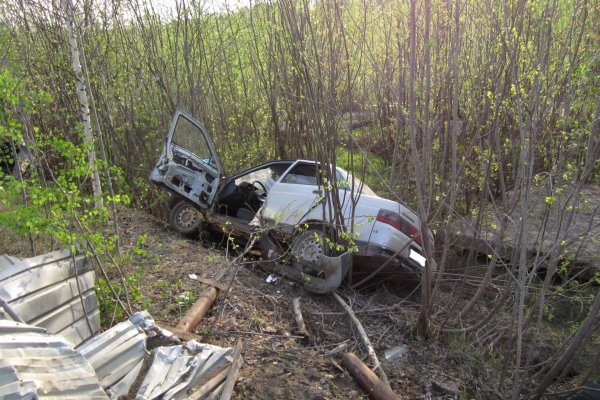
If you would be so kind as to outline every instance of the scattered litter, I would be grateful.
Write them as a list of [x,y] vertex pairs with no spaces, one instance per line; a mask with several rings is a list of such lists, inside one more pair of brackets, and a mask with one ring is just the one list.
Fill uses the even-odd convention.
[[400,346],[396,346],[385,350],[384,355],[386,360],[389,361],[399,358],[400,358],[407,354],[409,350],[407,346],[402,345]]
[[199,383],[208,381],[212,377],[228,368],[233,350],[229,348],[221,348],[201,343],[191,340],[184,345],[180,345],[155,348],[154,353],[154,360],[143,381],[135,399],[144,399],[165,398],[174,399],[187,397],[187,392]]
[[[91,337],[75,349],[64,336],[45,333],[47,329],[18,322],[0,319],[0,370],[5,372],[0,380],[0,398],[40,398],[45,396],[98,399],[116,399],[127,395],[132,387],[140,386],[135,398],[140,400],[164,398],[174,399],[195,398],[229,398],[243,362],[241,358],[241,343],[234,349],[215,346],[191,340],[183,344],[173,333],[157,326],[148,312],[143,311],[132,315],[129,319],[98,335]],[[143,368],[147,354],[147,338],[161,336],[174,345],[155,347],[148,371]],[[9,277],[6,267],[1,272]]]
[[187,305],[193,301],[193,295],[190,291],[186,291],[177,296],[177,303],[179,306],[183,306]]
[[189,278],[193,280],[197,280],[198,276],[196,274],[192,273],[193,274],[189,274]]
[[266,278],[266,282],[269,283],[273,283],[278,281],[276,280],[280,279],[276,276],[271,274],[272,275],[270,275]]

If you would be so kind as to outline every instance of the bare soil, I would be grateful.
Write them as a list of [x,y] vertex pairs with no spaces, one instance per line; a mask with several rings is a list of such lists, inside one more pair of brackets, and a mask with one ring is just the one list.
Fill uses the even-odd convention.
[[[191,278],[191,274],[215,279],[227,267],[231,272],[222,281],[229,291],[221,291],[209,315],[194,332],[205,342],[222,346],[234,346],[238,338],[242,338],[244,364],[235,388],[235,399],[362,399],[368,396],[340,364],[344,352],[352,351],[368,364],[366,351],[347,314],[331,295],[316,295],[306,292],[297,284],[279,277],[275,282],[267,283],[268,274],[260,268],[259,260],[247,258],[239,265],[232,265],[233,256],[227,248],[227,241],[220,243],[212,241],[187,239],[170,230],[164,221],[141,212],[128,210],[120,215],[121,243],[123,254],[133,254],[130,250],[137,244],[138,250],[125,267],[124,273],[134,275],[142,297],[132,306],[137,309],[147,309],[159,324],[173,327],[206,286]],[[382,285],[372,285],[362,293],[341,287],[339,292],[351,305],[364,327],[395,392],[402,398],[451,398],[471,392],[463,381],[462,360],[449,356],[442,345],[433,340],[419,342],[410,334],[418,309],[418,297],[407,288],[395,289]],[[307,339],[297,335],[291,300],[299,296],[306,325],[311,336]],[[396,346],[405,346],[409,349],[405,355],[393,360],[386,360],[384,351]],[[189,302],[181,300],[190,296]]]

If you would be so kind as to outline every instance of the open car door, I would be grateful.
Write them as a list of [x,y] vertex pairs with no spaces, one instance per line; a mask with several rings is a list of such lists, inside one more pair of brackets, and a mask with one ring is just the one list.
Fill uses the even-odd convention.
[[202,209],[208,209],[213,206],[214,201],[221,178],[224,172],[207,129],[199,122],[183,111],[177,110],[166,138],[164,148],[158,161],[150,176],[150,180],[187,199]]

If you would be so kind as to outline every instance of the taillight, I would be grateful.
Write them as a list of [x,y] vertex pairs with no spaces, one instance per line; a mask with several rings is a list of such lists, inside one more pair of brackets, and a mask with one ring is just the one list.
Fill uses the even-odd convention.
[[391,211],[382,209],[380,210],[376,219],[378,221],[389,225],[395,228],[403,233],[409,237],[413,238],[415,243],[422,247],[423,247],[423,243],[421,234],[419,229],[405,218],[399,214]]

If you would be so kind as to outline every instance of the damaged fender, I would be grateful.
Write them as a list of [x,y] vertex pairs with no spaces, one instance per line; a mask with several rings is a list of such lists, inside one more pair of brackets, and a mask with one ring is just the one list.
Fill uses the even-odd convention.
[[[352,256],[347,252],[335,257],[322,256],[318,262],[301,262],[292,260],[291,265],[283,264],[282,252],[277,244],[270,238],[266,235],[262,235],[259,242],[265,262],[263,267],[270,272],[278,274],[288,279],[301,283],[305,289],[311,292],[319,294],[330,293],[339,287],[349,270],[352,260]],[[303,270],[319,271],[323,271],[323,276],[315,276]]]

